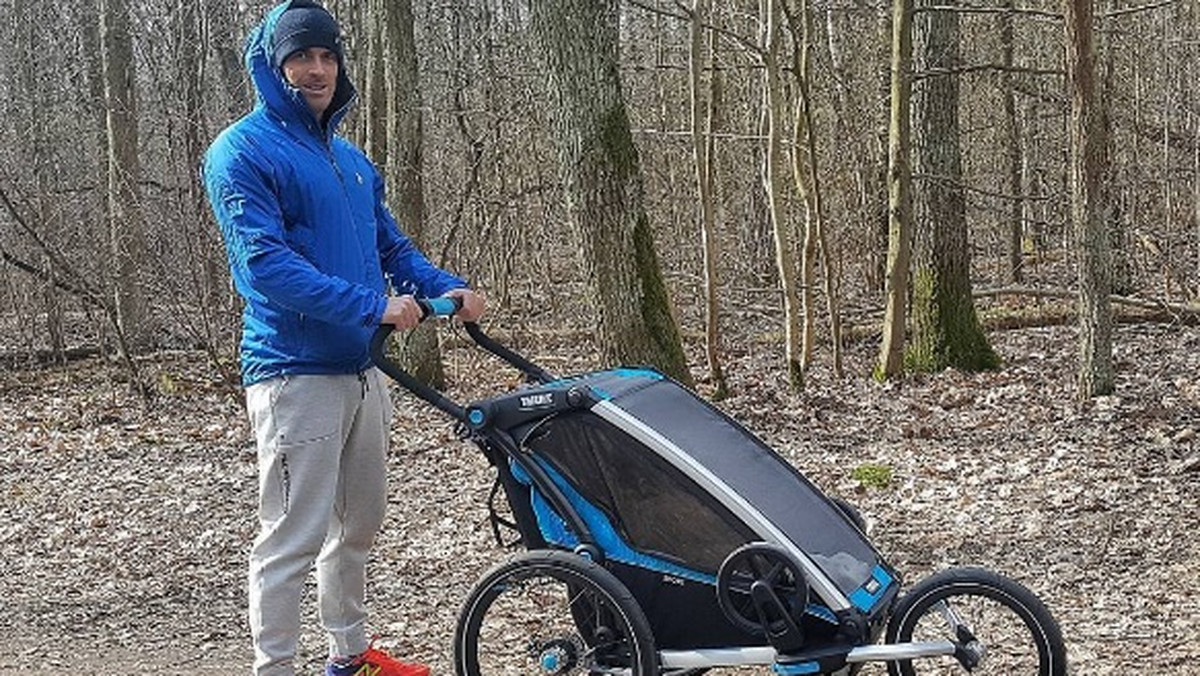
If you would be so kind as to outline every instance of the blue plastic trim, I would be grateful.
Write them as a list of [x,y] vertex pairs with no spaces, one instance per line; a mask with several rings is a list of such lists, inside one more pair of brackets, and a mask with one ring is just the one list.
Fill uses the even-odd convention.
[[[716,585],[716,577],[636,551],[623,540],[604,513],[585,499],[553,468],[540,461],[541,465],[559,487],[583,520],[605,556],[609,560],[705,584]],[[532,495],[532,506],[544,539],[549,543],[572,550],[579,543],[578,538],[539,491],[533,490]],[[514,478],[525,484],[531,483],[528,475],[517,466],[513,466]]]
[[427,298],[431,312],[436,316],[452,316],[457,310],[457,305],[454,299],[443,297]]
[[[665,376],[655,370],[632,368],[618,368],[613,370],[596,371],[574,376],[564,377],[542,385],[542,386],[556,389],[568,387],[581,381],[592,380],[605,376],[612,376],[620,378],[644,378],[656,381],[664,380]],[[614,396],[608,391],[589,383],[589,389],[593,395],[602,400],[611,401]]]
[[619,377],[628,378],[647,378],[653,380],[663,380],[664,375],[656,371],[648,369],[628,368],[619,368],[606,372]]
[[806,613],[819,619],[835,625],[839,624],[838,616],[825,606],[810,604],[805,609]]
[[808,662],[804,662],[792,664],[782,664],[777,662],[773,664],[772,669],[775,673],[783,675],[802,674],[820,674],[820,666],[818,662],[812,661]]
[[[869,580],[851,594],[849,600],[857,608],[868,613],[886,593],[894,581],[891,575],[880,565],[876,565]],[[873,592],[869,589],[874,586]]]

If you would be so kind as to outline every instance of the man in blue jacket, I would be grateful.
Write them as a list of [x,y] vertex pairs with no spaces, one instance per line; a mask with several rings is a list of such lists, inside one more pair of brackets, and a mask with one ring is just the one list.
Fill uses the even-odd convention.
[[[224,238],[233,280],[245,301],[241,350],[242,377],[258,447],[260,531],[249,558],[249,609],[257,674],[290,674],[299,631],[300,603],[307,572],[316,564],[319,612],[330,643],[329,675],[426,676],[427,667],[401,663],[369,645],[365,627],[365,562],[383,518],[386,501],[385,460],[391,411],[387,388],[368,358],[369,338],[380,323],[407,329],[419,323],[422,314],[413,296],[457,296],[462,300],[461,320],[477,321],[485,303],[463,280],[432,265],[400,230],[385,205],[383,179],[361,150],[334,133],[356,97],[346,71],[339,25],[325,9],[311,0],[290,0],[273,8],[248,38],[245,61],[259,96],[254,110],[225,130],[206,153],[203,181]],[[405,295],[387,294],[387,279]]]

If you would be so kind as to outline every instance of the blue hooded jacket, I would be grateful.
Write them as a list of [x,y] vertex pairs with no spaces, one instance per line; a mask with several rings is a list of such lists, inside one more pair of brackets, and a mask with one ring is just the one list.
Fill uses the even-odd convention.
[[299,90],[289,84],[271,62],[271,36],[281,14],[297,0],[290,0],[274,7],[248,37],[244,60],[258,94],[255,109],[221,133],[206,152],[203,170],[204,185],[224,238],[233,281],[245,301],[241,355],[243,385],[249,385],[282,374],[340,374],[360,372],[369,366],[368,345],[386,307],[386,274],[397,291],[431,297],[468,285],[461,279],[434,266],[401,231],[385,205],[383,179],[362,151],[334,131],[353,104],[356,93],[342,62],[326,126],[322,127]]

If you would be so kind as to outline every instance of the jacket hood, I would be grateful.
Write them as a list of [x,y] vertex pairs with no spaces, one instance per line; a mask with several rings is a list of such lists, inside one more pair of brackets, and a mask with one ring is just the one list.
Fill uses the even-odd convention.
[[[285,121],[298,123],[307,128],[315,121],[313,114],[301,92],[286,81],[281,70],[274,67],[272,56],[272,38],[281,15],[295,4],[312,4],[301,0],[288,0],[273,7],[248,36],[244,55],[245,65],[256,90],[258,105],[265,108],[273,115]],[[331,134],[350,109],[356,98],[357,92],[348,75],[343,55],[339,53],[339,67],[335,92],[327,114],[328,120],[324,134]]]

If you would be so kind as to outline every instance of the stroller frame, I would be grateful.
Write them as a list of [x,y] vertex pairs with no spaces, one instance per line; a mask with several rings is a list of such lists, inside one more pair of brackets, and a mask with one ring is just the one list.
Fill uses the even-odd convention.
[[[462,435],[477,444],[498,472],[496,482],[503,488],[514,518],[522,542],[529,550],[567,550],[602,568],[623,565],[602,545],[603,530],[553,468],[537,460],[509,430],[526,429],[529,437],[542,421],[565,412],[586,410],[649,449],[753,531],[755,541],[727,556],[716,581],[718,597],[722,594],[722,575],[728,590],[727,565],[744,574],[747,557],[761,557],[793,571],[792,578],[822,601],[819,615],[833,626],[826,641],[813,646],[800,625],[804,609],[785,608],[769,586],[759,585],[745,619],[722,604],[721,609],[743,623],[760,620],[765,637],[760,644],[723,646],[691,645],[658,647],[654,652],[656,669],[593,670],[587,673],[688,674],[719,667],[769,665],[780,674],[853,674],[865,662],[888,662],[889,673],[909,676],[921,659],[949,655],[969,671],[986,658],[987,650],[949,604],[949,598],[959,594],[990,596],[1019,615],[1037,642],[1039,676],[1066,674],[1065,649],[1057,625],[1039,600],[1017,583],[980,569],[954,569],[926,580],[900,600],[900,576],[879,558],[863,586],[849,590],[837,581],[782,528],[719,474],[680,448],[672,439],[604,396],[596,396],[596,378],[609,374],[663,379],[660,373],[639,369],[621,369],[561,379],[489,337],[473,322],[464,327],[474,343],[523,373],[535,387],[463,406],[411,376],[386,356],[385,345],[392,328],[383,325],[372,340],[371,355],[377,367],[414,395],[460,422]],[[949,633],[935,640],[912,640],[913,626],[926,613],[941,614]],[[830,506],[833,527],[845,529],[853,520],[792,468],[794,473]],[[546,537],[544,505],[562,521],[561,535]],[[428,314],[452,314],[456,307],[421,301]],[[532,490],[545,500],[541,514],[524,496]],[[465,676],[483,672],[456,659],[456,671]],[[499,517],[493,507],[490,518],[499,542]],[[676,576],[669,562],[658,571],[666,578]],[[542,673],[567,673],[550,668],[543,658]],[[887,623],[888,641],[875,644]],[[483,579],[472,596],[477,598],[485,584],[497,584]]]

